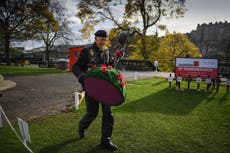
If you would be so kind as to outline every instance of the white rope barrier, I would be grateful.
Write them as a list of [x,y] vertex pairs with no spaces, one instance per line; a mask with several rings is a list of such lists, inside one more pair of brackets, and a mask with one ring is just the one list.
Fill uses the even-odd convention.
[[28,146],[26,142],[26,140],[22,139],[18,134],[12,125],[5,113],[1,105],[0,108],[0,113],[2,113],[2,114],[5,118],[10,127],[15,134],[16,136],[22,143],[25,147],[30,153],[34,153]]

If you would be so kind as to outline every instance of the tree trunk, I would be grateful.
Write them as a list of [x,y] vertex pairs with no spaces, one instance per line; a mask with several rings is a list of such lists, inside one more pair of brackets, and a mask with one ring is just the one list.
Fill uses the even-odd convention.
[[2,62],[2,55],[0,51],[0,66]]
[[52,66],[50,62],[51,62],[50,59],[50,53],[51,45],[47,44],[46,45],[46,49],[45,53],[46,61],[47,65],[45,66],[50,67]]
[[49,59],[49,51],[48,46],[46,46],[45,57],[46,62],[45,60],[46,64],[46,67],[49,67],[50,66]]
[[5,38],[5,48],[6,58],[7,66],[10,66],[11,64],[10,50],[10,43],[9,36],[6,35]]
[[146,48],[146,29],[144,29],[141,37],[143,38],[141,38],[142,40],[142,47],[141,51],[144,58],[144,59],[148,59],[148,56]]

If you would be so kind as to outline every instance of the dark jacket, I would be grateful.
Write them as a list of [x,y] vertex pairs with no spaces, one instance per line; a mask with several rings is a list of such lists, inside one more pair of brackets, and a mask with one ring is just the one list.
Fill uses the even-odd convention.
[[108,50],[104,49],[99,49],[94,42],[92,45],[89,45],[84,48],[81,52],[79,57],[77,61],[73,66],[73,72],[75,76],[79,78],[82,74],[83,76],[85,72],[94,65],[100,66],[99,65],[101,64],[112,65],[111,58],[111,57]]

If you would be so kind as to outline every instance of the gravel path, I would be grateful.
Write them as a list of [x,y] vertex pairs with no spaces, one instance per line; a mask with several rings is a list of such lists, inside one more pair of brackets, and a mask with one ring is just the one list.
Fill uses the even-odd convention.
[[0,104],[6,112],[9,119],[15,121],[16,117],[20,117],[25,120],[28,120],[32,118],[35,118],[46,115],[56,114],[60,112],[65,109],[65,101],[69,99],[73,94],[75,89],[81,89],[80,85],[74,76],[70,74],[50,74],[52,75],[32,76],[24,76],[6,77],[6,79],[13,81],[17,83],[17,87],[2,92],[4,96],[0,98]]

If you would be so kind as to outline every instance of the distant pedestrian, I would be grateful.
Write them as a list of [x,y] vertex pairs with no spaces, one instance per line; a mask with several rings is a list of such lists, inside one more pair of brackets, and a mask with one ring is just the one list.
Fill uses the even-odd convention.
[[173,78],[171,74],[169,74],[168,80],[169,84],[169,88],[171,88],[171,84],[173,80]]
[[209,75],[208,75],[206,79],[205,80],[207,86],[206,87],[206,92],[209,92],[209,88],[211,87],[212,80]]
[[197,91],[200,91],[200,84],[202,81],[201,77],[200,76],[199,74],[196,79],[197,85]]

